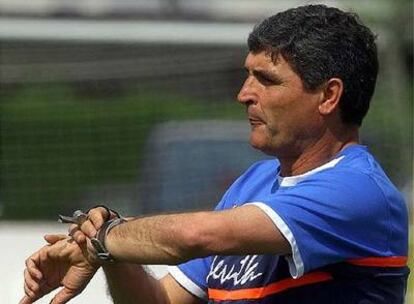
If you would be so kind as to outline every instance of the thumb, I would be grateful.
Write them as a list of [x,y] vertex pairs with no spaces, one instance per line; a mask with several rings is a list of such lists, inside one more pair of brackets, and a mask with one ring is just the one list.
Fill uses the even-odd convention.
[[68,236],[67,235],[59,234],[48,234],[43,236],[46,241],[47,242],[52,245],[61,240],[64,239],[68,238]]
[[66,303],[77,295],[78,293],[64,287],[57,293],[51,301],[50,304],[62,304]]

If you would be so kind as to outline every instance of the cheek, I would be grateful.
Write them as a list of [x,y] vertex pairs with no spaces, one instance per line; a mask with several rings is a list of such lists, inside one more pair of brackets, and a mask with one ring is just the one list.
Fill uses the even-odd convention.
[[276,91],[278,92],[274,92],[263,94],[263,98],[259,105],[264,116],[267,122],[272,123],[272,124],[282,119],[291,112],[292,108],[292,101],[289,95],[285,94],[281,91]]
[[285,127],[287,123],[290,119],[289,116],[291,116],[291,111],[286,110],[284,106],[271,105],[269,106],[264,108],[263,111],[264,116],[266,123],[266,128],[267,128],[269,132],[273,133],[274,132],[278,132]]
[[317,116],[318,112],[318,104],[313,96],[309,96],[305,94],[298,94],[294,92],[280,91],[269,96],[262,105],[263,112],[270,126],[274,126],[282,128],[289,128],[303,125],[306,129],[306,125],[313,122]]

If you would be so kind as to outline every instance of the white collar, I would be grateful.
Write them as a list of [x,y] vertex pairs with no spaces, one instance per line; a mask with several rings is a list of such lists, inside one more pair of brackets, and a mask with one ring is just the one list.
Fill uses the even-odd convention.
[[298,183],[302,181],[306,178],[316,173],[326,169],[334,167],[337,163],[345,157],[346,156],[341,156],[326,163],[318,167],[300,175],[284,177],[278,176],[279,185],[282,187],[289,187],[294,186]]

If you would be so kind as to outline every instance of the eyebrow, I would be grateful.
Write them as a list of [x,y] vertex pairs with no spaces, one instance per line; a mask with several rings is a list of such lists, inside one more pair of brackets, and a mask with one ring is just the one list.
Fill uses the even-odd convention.
[[[283,79],[278,75],[274,73],[264,70],[257,70],[255,69],[252,71],[253,75],[265,78],[266,79],[268,79],[275,83],[279,83],[283,82]],[[245,69],[247,73],[250,73],[249,69],[246,67]]]

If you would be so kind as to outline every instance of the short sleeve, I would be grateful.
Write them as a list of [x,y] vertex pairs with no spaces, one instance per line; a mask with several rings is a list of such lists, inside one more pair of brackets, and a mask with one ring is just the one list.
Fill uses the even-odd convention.
[[[169,272],[180,285],[192,294],[201,299],[207,299],[207,284],[206,279],[210,270],[210,267],[212,259],[211,257],[202,258],[194,259],[176,266],[169,266],[168,268]],[[228,201],[228,197],[231,192],[232,187],[230,187],[223,196],[221,200],[213,210],[221,210],[225,209]]]
[[345,172],[336,172],[332,174],[326,171],[308,178],[294,186],[279,190],[275,194],[253,203],[265,212],[289,242],[292,249],[292,254],[286,257],[289,263],[291,275],[296,278],[314,269],[353,258],[375,256],[381,256],[388,250],[389,226],[386,203],[381,190],[369,176],[361,173]]
[[206,278],[208,274],[210,267],[210,258],[201,258],[188,261],[177,266],[169,266],[168,268],[169,272],[180,285],[189,292],[195,296],[201,299],[207,299],[207,289]]

